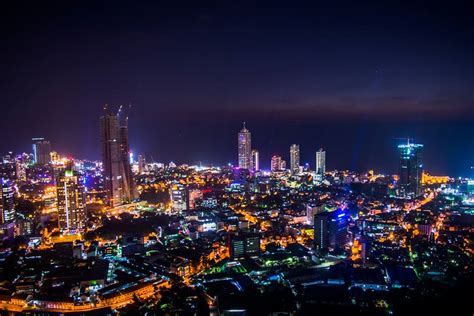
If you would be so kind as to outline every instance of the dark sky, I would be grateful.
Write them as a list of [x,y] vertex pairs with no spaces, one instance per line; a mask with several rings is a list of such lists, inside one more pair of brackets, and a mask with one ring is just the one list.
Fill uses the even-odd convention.
[[220,164],[236,161],[236,134],[244,120],[252,133],[254,147],[260,150],[263,166],[268,166],[271,154],[278,153],[288,159],[290,144],[299,142],[303,161],[314,165],[314,153],[320,146],[327,149],[328,167],[396,172],[398,166],[396,148],[397,138],[410,136],[425,144],[425,167],[434,174],[469,175],[474,164],[474,11],[465,2],[447,1],[442,5],[413,1],[402,6],[396,1],[359,2],[314,1],[309,4],[295,1],[248,2],[230,1],[200,2],[203,7],[190,7],[191,2],[173,1],[2,1],[0,38],[1,152],[30,150],[31,137],[43,136],[50,139],[59,152],[85,158],[100,158],[98,120],[103,105],[132,104],[130,119],[130,143],[133,151],[144,153],[149,160],[194,163],[198,161]]

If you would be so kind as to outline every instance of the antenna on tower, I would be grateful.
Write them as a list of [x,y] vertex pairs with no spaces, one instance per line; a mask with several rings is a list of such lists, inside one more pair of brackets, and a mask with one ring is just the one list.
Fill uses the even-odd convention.
[[127,126],[128,125],[128,121],[131,110],[132,105],[131,102],[128,106],[128,109],[125,121],[126,121]]
[[106,102],[105,105],[103,106],[103,110],[106,114],[108,109],[108,105]]
[[122,111],[123,105],[120,105],[119,109],[118,110],[117,115],[120,115],[121,111]]

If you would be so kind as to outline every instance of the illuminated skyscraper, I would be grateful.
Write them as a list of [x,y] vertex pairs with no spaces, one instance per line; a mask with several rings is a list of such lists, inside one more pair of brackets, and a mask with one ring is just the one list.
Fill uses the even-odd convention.
[[295,144],[292,144],[290,147],[290,165],[291,173],[293,174],[297,174],[299,173],[300,159],[300,152],[299,145]]
[[58,176],[56,180],[59,224],[59,228],[62,230],[70,230],[83,229],[86,223],[85,200],[85,189],[83,184],[80,180],[78,175],[71,170],[66,170],[65,172]]
[[246,129],[244,121],[243,126],[243,127],[238,134],[238,163],[240,168],[245,169],[251,169],[252,158],[251,145],[251,135],[250,131]]
[[258,171],[260,170],[259,163],[259,154],[258,150],[254,150],[256,149],[252,150],[252,168],[254,171]]
[[410,197],[419,196],[422,192],[422,180],[423,168],[422,155],[423,145],[410,143],[408,139],[407,144],[402,144],[398,146],[400,157],[400,177],[398,183],[399,191],[401,196]]
[[277,155],[273,155],[271,159],[271,171],[277,171],[281,170],[282,165],[282,161],[281,156]]
[[121,110],[116,114],[107,113],[107,108],[104,108],[105,114],[100,118],[102,152],[102,156],[104,171],[104,182],[107,195],[108,204],[113,207],[132,201],[135,197],[135,188],[132,176],[130,162],[128,136],[128,116],[125,120],[125,122],[122,126],[120,115]]
[[23,159],[22,155],[17,155],[19,156],[15,157],[15,172],[17,180],[22,181],[26,181],[27,177],[26,172],[26,165]]
[[13,221],[15,217],[14,200],[14,192],[13,187],[11,182],[0,179],[0,187],[1,191],[0,196],[0,224],[4,224]]
[[43,138],[34,138],[32,139],[33,143],[33,147],[32,145],[33,153],[34,163],[41,165],[44,165],[49,163],[50,162],[50,158],[51,146],[50,141],[46,140]]
[[321,147],[316,153],[316,160],[315,171],[317,175],[324,176],[324,175],[326,171],[326,153]]

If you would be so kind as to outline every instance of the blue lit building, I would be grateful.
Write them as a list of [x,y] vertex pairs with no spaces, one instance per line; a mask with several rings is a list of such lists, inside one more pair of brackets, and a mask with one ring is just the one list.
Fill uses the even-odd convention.
[[322,249],[329,248],[334,249],[339,247],[342,248],[347,242],[348,235],[347,231],[348,225],[348,215],[345,214],[343,210],[337,210],[333,212],[324,212],[314,215],[314,241],[316,249]]
[[423,144],[413,144],[408,141],[407,144],[403,144],[398,146],[400,154],[400,171],[398,185],[399,195],[403,197],[416,197],[422,193],[422,181],[423,167],[422,156]]

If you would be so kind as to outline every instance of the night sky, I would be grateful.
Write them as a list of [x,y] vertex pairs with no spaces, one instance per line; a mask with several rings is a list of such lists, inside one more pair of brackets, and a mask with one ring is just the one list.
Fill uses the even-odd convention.
[[58,152],[82,158],[100,159],[99,120],[103,105],[132,104],[130,119],[130,143],[134,153],[144,153],[148,160],[183,163],[237,163],[237,134],[243,120],[252,133],[253,147],[260,151],[263,166],[268,167],[271,154],[277,153],[289,159],[289,145],[300,143],[302,161],[314,165],[315,150],[323,146],[327,151],[328,168],[397,172],[398,166],[396,147],[402,137],[410,136],[425,144],[425,168],[433,174],[473,175],[474,151],[474,12],[467,4],[450,2],[447,7],[427,2],[411,2],[401,7],[398,2],[380,1],[369,4],[351,4],[335,1],[312,1],[311,6],[290,1],[253,2],[233,1],[216,1],[204,7],[190,7],[190,3],[179,1],[1,1],[0,55],[1,133],[0,151],[30,151],[32,137],[47,137]]

